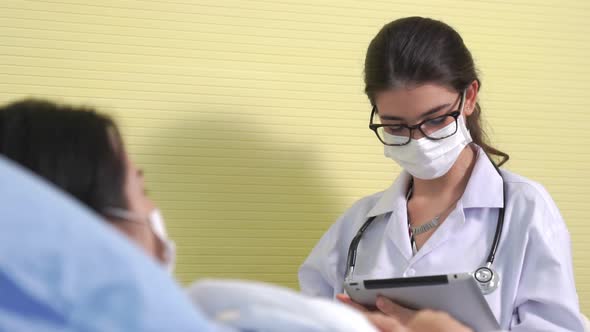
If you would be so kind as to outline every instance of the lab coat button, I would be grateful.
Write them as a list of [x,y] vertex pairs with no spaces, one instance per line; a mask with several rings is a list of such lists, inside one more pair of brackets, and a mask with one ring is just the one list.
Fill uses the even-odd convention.
[[414,269],[410,268],[409,269],[408,268],[404,274],[404,277],[411,277],[415,275],[416,271]]

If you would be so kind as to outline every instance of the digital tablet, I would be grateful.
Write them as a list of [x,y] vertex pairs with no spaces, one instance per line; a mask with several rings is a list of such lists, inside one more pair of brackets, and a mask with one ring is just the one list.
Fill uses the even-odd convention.
[[348,295],[356,302],[374,308],[378,294],[386,297],[403,306],[414,309],[431,309],[445,312],[476,331],[490,331],[499,329],[499,325],[472,275],[468,273],[460,274],[438,275],[420,277],[345,281],[344,287]]

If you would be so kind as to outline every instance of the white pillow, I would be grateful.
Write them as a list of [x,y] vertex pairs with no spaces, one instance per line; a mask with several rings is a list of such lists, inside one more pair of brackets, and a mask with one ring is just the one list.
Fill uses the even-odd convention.
[[325,299],[309,297],[286,288],[258,282],[231,280],[211,280],[205,279],[194,283],[187,289],[189,296],[195,305],[211,319],[225,325],[239,330],[260,332],[273,331],[289,332],[294,331],[327,332],[373,332],[377,331],[365,318],[361,313],[340,303]]

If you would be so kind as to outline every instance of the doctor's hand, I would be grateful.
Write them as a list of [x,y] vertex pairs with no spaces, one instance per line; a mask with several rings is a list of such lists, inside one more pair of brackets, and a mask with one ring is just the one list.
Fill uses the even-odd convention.
[[473,330],[463,325],[446,313],[428,310],[421,310],[410,320],[406,326],[409,332],[473,332]]
[[[365,307],[351,300],[350,297],[344,294],[339,294],[335,297],[340,301],[364,313],[367,319],[381,332],[474,332],[463,325],[446,313],[427,310],[416,311],[402,307],[387,299],[380,297],[384,300],[377,301],[376,305],[380,311],[370,311]],[[395,318],[399,316],[406,316],[405,325],[399,318]]]
[[401,306],[390,300],[382,296],[378,296],[376,303],[376,308],[384,314],[388,316],[394,317],[404,324],[406,324],[416,315],[417,311]]
[[[474,332],[471,329],[466,327],[448,314],[444,312],[425,310],[415,311],[399,305],[384,297],[380,296],[377,300],[376,306],[381,312],[390,317],[396,317],[399,321],[404,323],[409,332]],[[379,325],[375,325],[379,328]]]
[[[375,304],[376,310],[382,313],[387,316],[392,317],[403,324],[407,324],[413,317],[417,311],[403,307],[384,297],[379,296]],[[347,295],[343,294],[337,294],[336,298],[341,302],[359,310],[363,312],[370,312],[370,310],[362,305],[355,302]]]

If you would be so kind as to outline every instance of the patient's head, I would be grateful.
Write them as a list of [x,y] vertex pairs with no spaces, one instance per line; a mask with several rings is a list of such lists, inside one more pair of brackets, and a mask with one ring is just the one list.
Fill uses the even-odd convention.
[[165,243],[155,234],[150,219],[158,218],[153,202],[146,196],[142,171],[136,167],[126,152],[119,132],[114,122],[108,117],[88,108],[59,105],[43,100],[28,99],[0,107],[0,153],[36,173],[72,195],[82,203],[101,215],[140,246],[148,253],[161,261],[165,260]]

